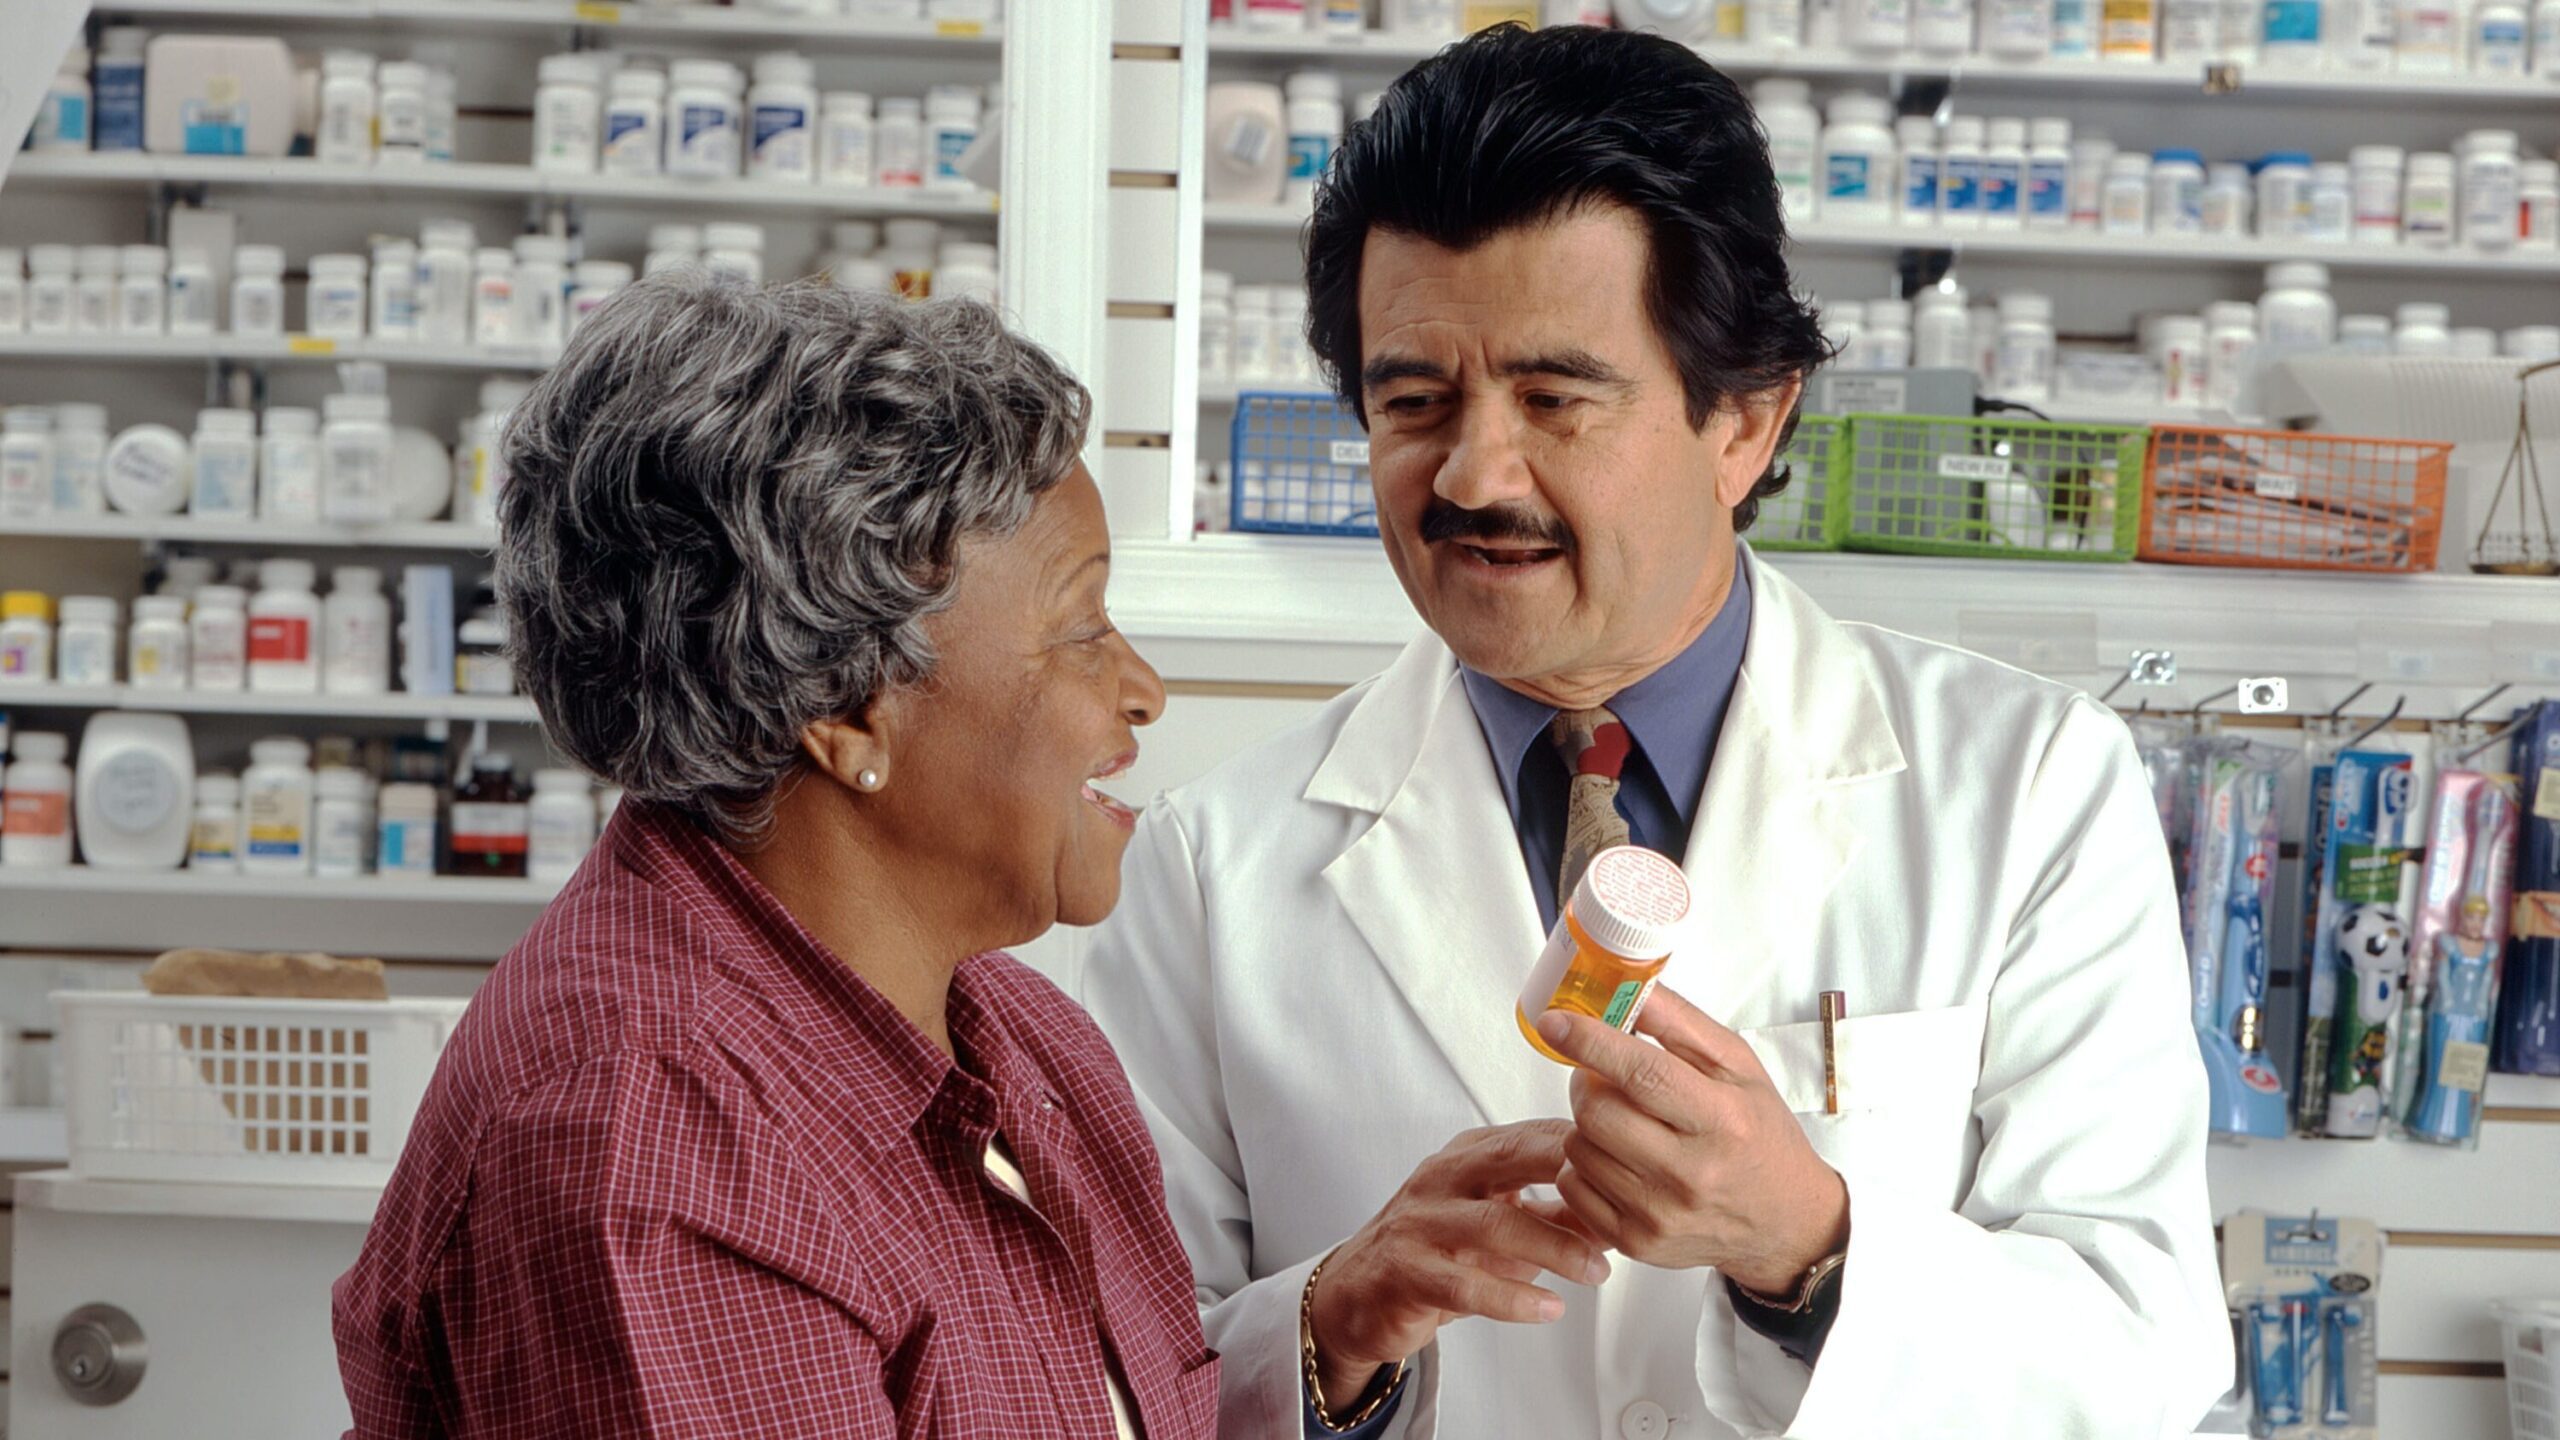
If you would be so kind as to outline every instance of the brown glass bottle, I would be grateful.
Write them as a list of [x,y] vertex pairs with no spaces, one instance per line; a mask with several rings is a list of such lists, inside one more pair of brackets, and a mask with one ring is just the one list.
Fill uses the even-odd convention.
[[504,754],[484,753],[475,755],[455,791],[451,811],[450,874],[469,877],[524,878],[528,873],[529,843],[529,807],[527,797],[515,779],[511,759]]

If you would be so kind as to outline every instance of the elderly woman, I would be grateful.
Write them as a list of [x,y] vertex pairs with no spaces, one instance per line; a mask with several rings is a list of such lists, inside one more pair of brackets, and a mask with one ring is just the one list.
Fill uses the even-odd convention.
[[767,290],[673,275],[643,282],[594,315],[508,427],[499,575],[520,677],[560,749],[631,796],[582,871],[487,981],[446,1052],[357,1265],[335,1288],[335,1331],[358,1436],[1207,1436],[1215,1428],[1215,1375],[1146,1129],[1111,1049],[1079,1008],[997,948],[1109,912],[1133,813],[1094,786],[1127,769],[1164,693],[1103,609],[1110,548],[1097,488],[1077,458],[1090,404],[1072,378],[977,305],[904,305],[814,285]]

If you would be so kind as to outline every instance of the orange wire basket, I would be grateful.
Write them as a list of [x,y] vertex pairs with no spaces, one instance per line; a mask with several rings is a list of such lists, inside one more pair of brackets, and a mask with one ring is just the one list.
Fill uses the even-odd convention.
[[2434,570],[2444,515],[2450,444],[2249,429],[2163,426],[2155,428],[2144,475],[2144,524],[2139,559],[2167,563],[2369,572],[2417,572]]

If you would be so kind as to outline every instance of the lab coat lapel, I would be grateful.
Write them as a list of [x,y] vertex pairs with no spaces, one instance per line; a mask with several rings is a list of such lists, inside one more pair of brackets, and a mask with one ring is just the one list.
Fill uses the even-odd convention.
[[1814,1019],[1814,990],[1789,979],[1812,975],[1824,902],[1858,854],[1860,838],[1848,809],[1853,782],[1904,769],[1903,756],[1859,647],[1805,593],[1745,550],[1753,587],[1753,618],[1741,674],[1709,772],[1684,864],[1695,898],[1695,938],[1673,959],[1664,981],[1728,1025],[1746,1027]]
[[1531,1051],[1513,1019],[1517,997],[1543,939],[1517,841],[1479,724],[1463,693],[1454,659],[1436,637],[1424,636],[1407,649],[1357,706],[1305,794],[1309,800],[1370,811],[1377,819],[1322,872],[1341,906],[1489,1124],[1563,1112],[1566,1072]]

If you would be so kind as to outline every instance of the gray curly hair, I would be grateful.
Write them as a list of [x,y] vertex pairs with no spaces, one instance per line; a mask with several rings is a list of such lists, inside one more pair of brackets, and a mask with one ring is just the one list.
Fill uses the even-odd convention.
[[504,427],[497,588],[509,626],[513,669],[557,747],[636,798],[668,804],[731,845],[755,845],[768,835],[776,789],[800,764],[800,734],[813,722],[858,714],[881,692],[925,680],[936,661],[923,622],[950,602],[961,540],[1010,532],[1074,465],[1090,418],[1090,395],[1052,358],[975,302],[906,303],[811,282],[760,289],[690,271],[650,277],[596,310]]

